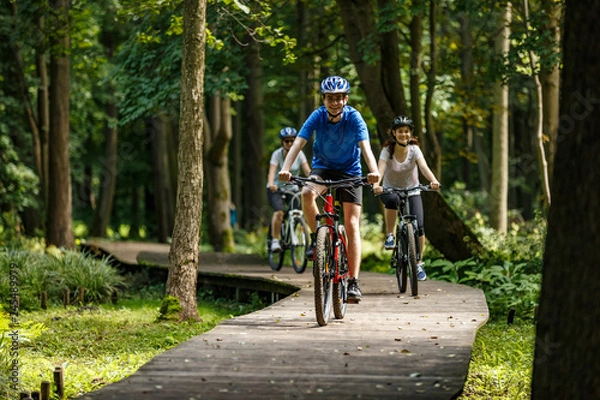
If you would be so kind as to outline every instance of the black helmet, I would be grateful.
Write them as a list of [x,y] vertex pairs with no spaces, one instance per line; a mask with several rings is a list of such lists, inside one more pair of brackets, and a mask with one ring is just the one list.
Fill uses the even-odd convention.
[[397,116],[394,120],[391,127],[392,130],[402,126],[408,126],[411,130],[411,132],[414,128],[414,124],[412,120],[406,116],[401,115],[403,116]]
[[290,138],[294,138],[297,136],[297,132],[295,128],[291,127],[286,127],[282,129],[281,130],[279,134],[280,139]]
[[350,86],[347,80],[339,76],[331,76],[326,78],[321,82],[320,87],[320,91],[322,94],[331,93],[331,94],[338,93],[348,94],[350,91]]

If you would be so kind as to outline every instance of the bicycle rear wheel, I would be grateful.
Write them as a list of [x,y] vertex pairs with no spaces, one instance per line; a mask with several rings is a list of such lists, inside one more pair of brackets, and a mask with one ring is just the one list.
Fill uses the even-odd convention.
[[347,240],[347,236],[345,228],[343,225],[339,225],[338,230],[339,236],[341,240],[338,251],[337,268],[339,279],[337,283],[333,283],[332,299],[334,315],[336,319],[340,319],[344,318],[346,312],[348,279],[348,265],[346,249]]
[[410,278],[411,292],[411,296],[417,296],[418,294],[417,264],[416,247],[416,240],[415,233],[413,225],[410,223],[406,225],[407,231],[408,257],[408,265]]
[[403,251],[402,249],[404,240],[402,234],[400,226],[397,226],[396,231],[396,245],[393,252],[392,259],[392,264],[395,264],[396,272],[395,270],[396,278],[400,294],[401,293],[405,293],[407,288],[407,267],[405,261],[404,263]]
[[334,268],[333,261],[333,246],[329,228],[322,228],[318,230],[315,251],[315,258],[313,270],[314,280],[314,294],[316,318],[319,325],[324,326],[329,322],[332,310],[332,268]]
[[270,224],[269,226],[267,237],[267,252],[270,266],[273,271],[278,271],[282,268],[285,254],[283,247],[280,252],[276,253],[271,251],[271,245],[273,237],[272,234],[272,228]]
[[301,216],[295,216],[293,222],[293,231],[290,240],[290,249],[293,269],[298,273],[304,273],[307,264],[306,249],[309,243],[309,236],[307,224]]

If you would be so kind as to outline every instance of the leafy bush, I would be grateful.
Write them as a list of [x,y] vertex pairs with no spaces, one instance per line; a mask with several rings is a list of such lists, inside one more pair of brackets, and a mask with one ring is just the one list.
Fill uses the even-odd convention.
[[465,284],[482,289],[485,293],[492,318],[504,317],[513,309],[517,317],[528,320],[534,318],[540,292],[542,267],[546,229],[546,221],[539,215],[532,221],[511,224],[507,234],[501,235],[487,225],[486,219],[479,211],[484,200],[483,195],[459,190],[462,196],[453,195],[451,190],[448,199],[453,207],[477,236],[487,252],[476,259],[469,259],[455,263],[442,259],[437,259],[427,263],[428,274],[431,278]]
[[85,290],[85,296],[87,300],[95,302],[108,299],[114,292],[118,292],[124,286],[124,280],[119,274],[117,270],[110,265],[108,258],[100,260],[79,252],[57,250],[48,255],[25,250],[3,249],[0,253],[0,302],[6,303],[12,299],[10,283],[11,269],[18,279],[18,292],[20,308],[24,310],[36,309],[40,307],[40,298],[42,291],[47,292],[49,300],[59,301],[62,297],[64,289],[68,288],[71,293],[76,292],[82,286]]

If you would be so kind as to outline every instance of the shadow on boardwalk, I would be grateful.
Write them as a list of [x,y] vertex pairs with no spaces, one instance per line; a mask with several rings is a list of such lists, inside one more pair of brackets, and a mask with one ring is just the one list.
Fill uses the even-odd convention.
[[[429,280],[419,284],[420,295],[415,298],[398,293],[394,275],[361,272],[362,302],[358,305],[349,305],[344,319],[334,320],[324,327],[318,327],[314,315],[311,267],[303,274],[296,274],[290,266],[274,273],[266,262],[257,257],[208,253],[201,253],[200,273],[235,275],[251,280],[274,280],[298,287],[298,291],[257,312],[227,320],[208,332],[195,337],[153,359],[128,378],[85,395],[82,399],[158,400],[223,399],[332,399],[343,398],[380,399],[453,399],[461,393],[468,370],[472,346],[477,331],[488,319],[488,310],[483,292],[467,286]],[[95,245],[124,263],[144,261],[165,265],[169,245],[97,242]]]

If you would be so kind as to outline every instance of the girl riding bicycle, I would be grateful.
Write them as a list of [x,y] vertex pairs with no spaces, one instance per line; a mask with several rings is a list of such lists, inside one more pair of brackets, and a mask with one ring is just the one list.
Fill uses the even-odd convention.
[[[276,253],[281,251],[280,238],[281,229],[284,212],[284,204],[282,196],[278,189],[285,183],[278,180],[278,174],[282,167],[285,159],[297,135],[296,129],[292,127],[286,127],[280,130],[279,136],[282,142],[282,146],[272,153],[268,175],[267,188],[267,195],[270,203],[274,210],[271,222],[273,237],[271,244],[271,251]],[[310,172],[310,167],[304,152],[300,151],[292,164],[291,171],[297,176],[301,169],[307,177]]]
[[[373,185],[373,190],[376,195],[382,193],[384,187],[390,187],[403,189],[419,185],[419,170],[430,182],[431,189],[435,190],[439,189],[439,183],[435,176],[428,166],[418,145],[418,141],[413,135],[414,124],[412,120],[405,116],[399,116],[394,119],[390,131],[391,137],[385,142],[378,161],[378,168],[382,180]],[[397,210],[400,199],[397,193],[383,193],[380,197],[385,207],[384,214],[386,233],[384,248],[388,250],[394,249],[395,243],[394,232],[396,224]],[[419,231],[419,243],[421,254],[423,254],[425,234],[424,227],[424,217],[422,201],[419,189],[409,194],[409,198],[411,213],[417,216]],[[426,274],[423,268],[423,263],[419,262],[417,276],[419,280],[426,280]]]

